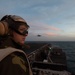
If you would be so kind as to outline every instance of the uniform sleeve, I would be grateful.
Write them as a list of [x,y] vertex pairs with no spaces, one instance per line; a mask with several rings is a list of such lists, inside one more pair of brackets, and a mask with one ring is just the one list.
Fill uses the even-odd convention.
[[21,59],[23,58],[14,54],[12,54],[8,56],[4,59],[2,61],[0,64],[0,75],[29,75],[29,67],[27,61],[25,59]]

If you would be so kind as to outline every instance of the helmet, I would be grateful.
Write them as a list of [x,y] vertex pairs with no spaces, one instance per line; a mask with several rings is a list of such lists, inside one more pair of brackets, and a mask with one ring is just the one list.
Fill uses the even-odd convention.
[[[1,19],[0,24],[0,35],[3,35],[8,34],[9,28],[12,30],[13,30],[18,33],[21,34],[20,32],[18,31],[18,27],[21,25],[25,25],[28,29],[29,27],[29,26],[23,18],[19,16],[15,15],[6,15]],[[25,32],[28,32],[26,31],[23,33],[22,34],[25,34]]]

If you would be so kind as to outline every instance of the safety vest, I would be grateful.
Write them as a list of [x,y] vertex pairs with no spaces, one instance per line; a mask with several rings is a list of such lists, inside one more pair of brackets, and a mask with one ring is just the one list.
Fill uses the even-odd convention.
[[15,48],[9,47],[8,48],[0,49],[0,62],[6,57],[12,53],[15,52],[19,52],[24,54],[27,60],[29,67],[30,75],[32,75],[32,71],[31,70],[30,65],[25,52],[21,50]]

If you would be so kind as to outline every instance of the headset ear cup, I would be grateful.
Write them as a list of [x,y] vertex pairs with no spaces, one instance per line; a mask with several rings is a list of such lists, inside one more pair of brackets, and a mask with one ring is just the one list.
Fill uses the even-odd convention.
[[6,22],[2,21],[0,23],[0,35],[3,36],[8,34],[8,24]]

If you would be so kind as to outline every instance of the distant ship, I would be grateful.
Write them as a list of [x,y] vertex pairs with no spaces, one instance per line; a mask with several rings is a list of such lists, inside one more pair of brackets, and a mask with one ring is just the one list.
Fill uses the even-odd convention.
[[34,51],[29,54],[28,53],[28,58],[32,69],[33,75],[71,75],[71,74],[67,69],[67,64],[65,51],[64,53],[63,50],[59,47],[54,47],[50,44],[47,44],[38,49]]

